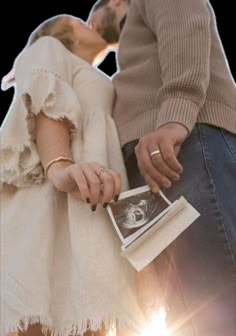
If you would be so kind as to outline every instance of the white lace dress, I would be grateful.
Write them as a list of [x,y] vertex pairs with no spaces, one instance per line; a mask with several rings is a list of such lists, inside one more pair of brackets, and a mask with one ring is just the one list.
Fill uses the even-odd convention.
[[29,323],[41,322],[44,332],[51,331],[54,336],[64,336],[82,334],[89,327],[93,330],[97,330],[103,321],[108,329],[115,321],[119,321],[120,325],[128,325],[138,331],[142,318],[135,298],[134,269],[120,255],[120,242],[105,210],[100,205],[94,213],[88,206],[65,193],[57,191],[49,181],[45,179],[35,144],[34,125],[34,116],[41,111],[53,119],[67,118],[71,123],[71,144],[74,158],[77,162],[96,161],[103,165],[117,170],[122,174],[124,183],[123,190],[127,188],[126,174],[122,159],[118,137],[111,113],[114,95],[112,83],[108,77],[68,51],[59,41],[51,37],[42,37],[28,49],[23,51],[16,60],[15,65],[16,84],[14,98],[1,129],[1,336],[13,331],[26,329]]

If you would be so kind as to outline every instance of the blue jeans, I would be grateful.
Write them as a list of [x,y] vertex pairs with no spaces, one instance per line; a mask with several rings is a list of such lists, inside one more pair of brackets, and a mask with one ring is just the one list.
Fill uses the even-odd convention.
[[[197,124],[190,135],[182,146],[178,159],[183,166],[184,171],[179,182],[175,182],[171,189],[164,190],[165,195],[172,201],[178,198],[182,195],[199,211],[201,216],[155,259],[156,266],[168,309],[169,322],[174,336],[236,336],[236,330],[236,136],[222,129],[202,124]],[[144,185],[145,181],[139,172],[134,154],[131,150],[125,157],[131,188],[135,188]]]

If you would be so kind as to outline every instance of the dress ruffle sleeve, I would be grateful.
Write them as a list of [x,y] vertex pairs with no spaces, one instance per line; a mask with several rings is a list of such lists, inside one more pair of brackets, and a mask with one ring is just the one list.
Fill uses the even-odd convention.
[[22,52],[15,63],[15,78],[16,80],[14,98],[1,128],[1,145],[0,149],[1,171],[1,187],[5,184],[21,188],[29,187],[33,183],[43,183],[44,179],[43,166],[42,168],[35,141],[35,117],[38,113],[43,112],[49,117],[55,119],[67,119],[71,126],[71,132],[80,125],[81,113],[81,108],[76,94],[72,87],[73,73],[73,66],[67,50],[56,38],[44,37],[35,42],[28,50]]

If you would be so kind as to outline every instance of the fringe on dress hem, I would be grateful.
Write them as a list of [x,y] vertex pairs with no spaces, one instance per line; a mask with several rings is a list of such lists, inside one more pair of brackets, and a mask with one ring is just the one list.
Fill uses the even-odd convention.
[[98,331],[104,326],[106,331],[109,336],[113,335],[114,336],[117,324],[118,318],[100,318],[96,320],[84,320],[73,322],[69,325],[65,327],[61,328],[57,328],[52,326],[52,319],[44,316],[32,316],[30,317],[25,317],[20,320],[11,322],[6,326],[2,328],[1,336],[9,336],[10,333],[14,333],[25,332],[29,327],[29,326],[33,325],[37,323],[41,324],[42,328],[42,333],[46,336],[82,336],[85,332],[89,330],[94,331]]

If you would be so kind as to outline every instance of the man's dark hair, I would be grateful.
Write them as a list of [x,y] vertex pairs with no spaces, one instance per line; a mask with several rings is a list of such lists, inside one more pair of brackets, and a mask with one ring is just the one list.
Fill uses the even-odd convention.
[[106,6],[109,2],[111,0],[101,0],[97,2],[93,7],[93,11],[95,11],[102,7]]
[[[93,7],[93,12],[97,10],[102,7],[106,6],[110,1],[111,0],[101,0],[96,3],[95,4]],[[130,4],[130,0],[123,0],[129,3],[127,4]]]

